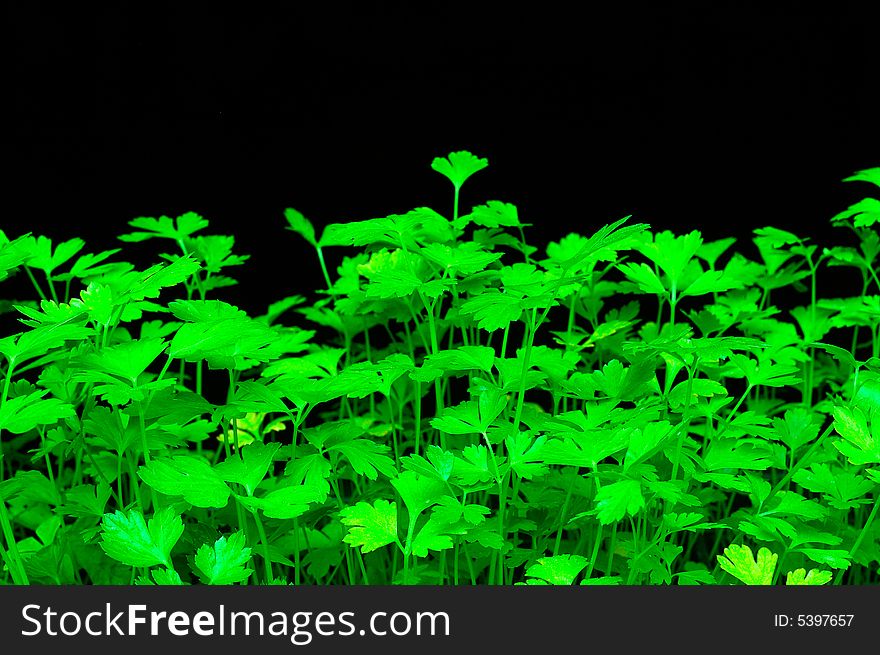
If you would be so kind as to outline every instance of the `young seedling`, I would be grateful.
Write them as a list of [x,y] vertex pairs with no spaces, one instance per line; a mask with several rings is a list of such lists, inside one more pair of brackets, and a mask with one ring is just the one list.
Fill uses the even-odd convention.
[[[281,299],[252,314],[221,299],[235,267],[247,263],[230,235],[209,234],[209,221],[192,212],[176,217],[135,218],[120,247],[92,253],[80,238],[58,243],[43,235],[0,236],[0,283],[22,280],[34,299],[0,301],[11,327],[0,339],[0,582],[15,584],[525,584],[529,585],[666,584],[877,584],[880,559],[880,281],[878,274],[880,200],[866,198],[831,219],[854,234],[856,244],[821,248],[805,237],[767,226],[742,245],[732,238],[707,243],[697,229],[681,235],[622,218],[587,234],[561,234],[543,248],[531,244],[516,206],[498,199],[462,208],[462,186],[489,161],[459,150],[430,164],[453,185],[451,206],[316,228],[300,211],[285,210],[286,225],[315,251],[322,289],[285,288]],[[158,245],[172,249],[143,271],[126,261],[133,249]],[[874,167],[847,179],[880,186],[880,169]],[[854,272],[851,290],[840,272]]]

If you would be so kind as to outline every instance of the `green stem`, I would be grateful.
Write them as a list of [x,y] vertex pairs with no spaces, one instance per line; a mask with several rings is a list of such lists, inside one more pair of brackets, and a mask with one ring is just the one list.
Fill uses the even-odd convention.
[[[808,408],[812,407],[812,401],[815,361],[815,348],[809,348],[809,362],[807,366],[807,371],[805,391],[803,399],[804,406]],[[815,325],[816,321],[817,291],[817,273],[818,267],[813,265],[809,260],[811,271],[811,298],[810,307],[811,325]]]
[[[295,566],[294,573],[294,585],[298,587],[301,583],[301,559],[299,538],[300,534],[299,522],[298,517],[293,518],[294,524],[294,562]],[[307,541],[308,543],[308,538],[306,536]]]
[[[96,461],[93,456],[83,435],[80,433],[82,448],[96,473],[97,473],[97,477],[104,481],[107,486],[109,487],[111,495],[116,503],[117,508],[121,509],[124,507],[121,496],[118,496],[116,492],[114,492],[112,483],[98,466]],[[76,457],[77,465],[81,461],[81,457]],[[116,457],[122,457],[118,452]]]
[[584,579],[590,579],[596,562],[597,560],[602,540],[603,527],[600,522],[598,525],[598,531],[594,539],[594,542],[590,560]]
[[359,568],[362,578],[364,585],[369,586],[370,582],[369,578],[362,555],[360,551],[356,549],[355,553]]
[[567,513],[574,485],[573,482],[570,482],[566,494],[564,503],[561,510],[554,546],[553,553],[554,556],[558,555],[561,545],[561,541]]
[[124,497],[123,488],[123,481],[122,466],[123,458],[121,453],[117,451],[116,455],[117,465],[117,471],[116,486],[118,499],[117,500],[117,506],[120,510],[124,506],[122,503]]
[[17,570],[13,576],[13,570],[15,569],[15,565],[3,545],[4,541],[0,541],[0,563],[6,570],[6,572],[0,580],[0,584],[5,585],[9,585],[9,580],[12,576],[12,584],[19,584],[16,578]]
[[527,374],[530,364],[530,358],[536,332],[538,328],[542,323],[550,308],[546,308],[539,319],[536,323],[535,317],[537,312],[536,308],[532,310],[531,319],[527,326],[527,335],[520,381],[520,387],[518,393],[513,427],[512,432],[514,435],[518,433],[524,402]]
[[686,402],[682,417],[682,421],[679,428],[679,433],[676,445],[676,454],[670,479],[674,481],[677,477],[684,441],[688,432],[690,421],[690,414],[691,396],[694,372],[688,367],[688,382],[686,390]]
[[762,507],[781,490],[787,485],[789,481],[797,471],[805,465],[811,455],[831,432],[833,429],[833,424],[830,424],[823,432],[813,443],[807,451],[796,463],[794,462],[784,477],[771,490],[767,497],[762,504]]
[[[42,427],[38,429],[41,449],[44,449],[44,461],[47,468],[47,474],[51,484],[60,495],[62,490],[59,485],[53,470],[49,451],[45,450],[45,437],[44,430]],[[59,475],[61,472],[59,469]]]
[[59,301],[58,297],[50,276],[48,273],[45,274],[46,278],[48,287],[50,291],[51,296],[56,305]]
[[750,383],[746,388],[744,392],[728,415],[723,425],[715,435],[715,437],[720,437],[727,429],[734,416],[753,388],[753,387]]
[[414,447],[415,453],[418,457],[420,451],[421,437],[421,383],[418,381],[414,381],[415,398],[414,415],[415,442]]
[[328,271],[324,257],[322,248],[320,246],[316,246],[316,248],[322,272],[327,288],[328,292],[335,297],[335,294],[333,290]]
[[139,428],[141,439],[141,443],[144,455],[144,460],[146,465],[149,466],[151,462],[150,451],[146,433],[146,428],[145,415],[141,401],[137,401],[137,408],[139,424]]
[[784,562],[789,552],[790,545],[786,547],[783,551],[779,556],[778,560],[778,564],[774,572],[773,579],[772,577],[771,585],[776,585],[783,569]]
[[144,513],[145,507],[140,492],[140,488],[134,462],[132,458],[126,457],[126,461],[128,465],[128,470],[132,492],[131,494],[135,499],[137,505]]
[[530,264],[533,262],[528,252],[528,245],[526,241],[525,234],[522,226],[518,226],[518,230],[520,237],[521,246],[523,255],[524,255],[525,263]]
[[[507,493],[509,484],[508,479],[508,475],[506,472],[502,480],[499,491],[499,534],[503,544],[507,544],[507,537],[505,523]],[[505,569],[505,552],[503,548],[498,551],[498,576],[499,584],[504,585],[505,583],[504,573]]]
[[[848,559],[852,559],[857,552],[862,542],[867,535],[873,523],[880,508],[880,492],[878,492],[875,499],[872,509],[863,527],[853,545],[849,550]],[[845,569],[839,569],[835,577],[834,584],[839,585],[842,579]]]
[[[15,358],[12,358],[9,363],[6,376],[3,387],[2,394],[0,394],[0,409],[2,409],[6,402],[9,392],[12,378],[15,367]],[[4,482],[5,474],[4,462],[5,456],[3,448],[2,431],[2,426],[0,426],[0,482]]]
[[271,584],[274,578],[268,546],[268,541],[265,530],[257,509],[252,509],[251,511],[254,517],[262,549],[262,558],[264,562],[264,568],[265,582],[267,585]]
[[0,524],[7,546],[9,557],[13,564],[13,566],[10,571],[12,575],[14,583],[20,585],[29,585],[28,577],[17,546],[10,518],[8,514],[6,504],[4,499],[0,498]]
[[38,294],[42,301],[46,301],[48,300],[30,269],[29,267],[25,266],[24,269],[31,282]]
[[613,573],[613,569],[614,551],[616,547],[617,528],[618,524],[613,523],[611,539],[609,547],[606,569],[606,575],[610,577]]
[[409,519],[406,538],[402,549],[404,561],[403,576],[403,585],[409,585],[409,573],[411,553],[415,527],[418,515],[411,515]]
[[[137,403],[137,407],[139,423],[139,427],[144,457],[145,466],[149,467],[151,461],[150,450],[146,433],[146,426],[144,409],[140,399]],[[150,486],[150,497],[152,505],[154,511],[159,509],[158,498],[154,489]],[[136,480],[132,481],[137,484]]]
[[[439,351],[439,346],[434,313],[435,307],[435,303],[431,303],[427,302],[424,296],[420,294],[421,299],[427,313],[430,335],[431,352],[436,355]],[[442,413],[444,406],[440,378],[434,379],[435,403],[435,415],[438,416]],[[446,449],[444,432],[439,431],[440,443],[441,448]]]

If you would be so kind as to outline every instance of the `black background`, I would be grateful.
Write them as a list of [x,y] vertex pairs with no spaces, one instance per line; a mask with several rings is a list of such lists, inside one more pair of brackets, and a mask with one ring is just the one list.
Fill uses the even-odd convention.
[[[318,280],[317,260],[306,244],[284,229],[283,208],[297,207],[318,225],[386,215],[425,205],[449,213],[452,186],[428,167],[433,157],[463,148],[489,158],[490,166],[465,185],[464,207],[494,198],[515,203],[538,245],[573,231],[585,233],[628,214],[659,229],[701,230],[707,238],[748,237],[751,229],[772,224],[823,241],[847,238],[827,225],[829,217],[870,192],[868,185],[839,182],[856,170],[880,164],[872,22],[857,5],[790,2],[738,2],[583,5],[580,16],[572,3],[411,3],[255,3],[225,11],[218,5],[162,2],[87,8],[28,1],[12,8],[11,122],[3,226],[9,237],[29,230],[59,239],[82,236],[93,250],[110,248],[131,218],[198,211],[212,222],[211,232],[232,233],[252,260],[237,272],[243,284],[224,296],[253,310],[284,295],[309,292]],[[153,243],[134,247],[150,264],[157,254]]]
[[[859,5],[793,2],[672,2],[650,7],[622,3],[528,3],[523,10],[501,3],[321,3],[320,8],[291,10],[306,3],[258,3],[224,11],[219,4],[166,2],[65,6],[34,0],[8,5],[6,99],[12,115],[6,126],[4,204],[0,227],[11,236],[30,231],[60,239],[83,236],[92,250],[108,249],[133,217],[198,211],[212,221],[212,231],[232,233],[253,258],[240,272],[242,286],[223,295],[251,310],[317,283],[317,263],[306,244],[284,229],[283,208],[298,207],[320,227],[331,222],[375,217],[426,205],[448,212],[451,195],[448,183],[428,168],[432,157],[463,148],[489,158],[491,165],[465,186],[464,206],[495,198],[516,203],[539,244],[573,231],[587,233],[628,213],[658,229],[701,230],[708,237],[747,236],[756,227],[772,224],[824,241],[836,234],[826,224],[833,214],[872,191],[867,185],[839,182],[858,169],[880,165],[877,110],[876,27]],[[652,589],[639,589],[621,605],[602,600],[565,601],[563,615],[552,602],[458,604],[473,644],[489,627],[494,644],[503,638],[538,647],[550,636],[592,645],[611,636],[710,643],[760,630],[759,643],[767,643],[771,612],[859,611],[859,627],[871,626],[866,611],[831,588],[799,605],[772,598],[759,607],[752,597],[731,601],[729,613],[701,597],[688,609],[652,597],[644,608],[634,604]],[[818,632],[773,634],[791,646],[794,636],[817,644]],[[132,247],[147,260],[156,260],[154,243]],[[522,609],[520,618],[486,613]],[[824,637],[843,644],[842,633],[823,632]],[[16,597],[5,615],[18,616]]]

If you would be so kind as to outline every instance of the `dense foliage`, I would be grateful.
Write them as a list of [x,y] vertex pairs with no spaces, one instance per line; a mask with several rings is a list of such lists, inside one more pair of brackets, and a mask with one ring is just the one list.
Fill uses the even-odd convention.
[[[0,340],[0,499],[2,582],[21,584],[287,584],[861,584],[878,582],[880,478],[880,281],[878,271],[880,200],[865,199],[831,219],[854,237],[853,246],[824,248],[790,232],[763,227],[738,251],[733,238],[706,243],[698,230],[680,236],[622,219],[587,236],[569,233],[540,252],[529,241],[515,206],[497,200],[460,212],[459,190],[487,161],[459,151],[431,164],[454,185],[451,218],[426,207],[388,217],[327,226],[320,235],[302,214],[287,209],[288,227],[312,246],[326,286],[311,296],[290,295],[254,317],[219,298],[246,257],[233,252],[234,237],[204,234],[209,222],[196,214],[131,220],[124,248],[174,251],[144,271],[120,259],[120,248],[92,254],[78,238],[56,244],[45,236],[0,237],[0,279],[27,276],[40,301],[0,301],[18,331]],[[273,286],[299,293],[297,268],[280,268]],[[850,298],[821,283],[827,274],[856,283]],[[880,167],[848,178],[880,185]]]

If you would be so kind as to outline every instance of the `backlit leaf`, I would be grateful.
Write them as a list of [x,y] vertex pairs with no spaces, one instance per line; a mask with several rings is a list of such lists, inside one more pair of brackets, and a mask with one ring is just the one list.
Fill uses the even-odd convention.
[[161,564],[172,569],[170,553],[184,531],[184,526],[180,516],[172,508],[168,507],[156,513],[146,522],[142,513],[136,510],[125,512],[118,511],[112,514],[105,514],[101,525],[102,529],[101,547],[112,558],[132,567],[149,567]]
[[153,458],[149,465],[140,467],[138,474],[143,481],[155,490],[168,495],[180,495],[188,502],[197,507],[210,508],[220,508],[226,505],[231,492],[222,479],[218,471],[202,458],[188,455],[177,455],[172,457]]
[[397,508],[396,503],[379,499],[372,504],[360,502],[353,506],[343,509],[340,513],[342,523],[349,529],[344,539],[345,543],[355,547],[360,547],[363,553],[367,553],[397,541]]
[[527,576],[540,580],[547,584],[554,585],[571,585],[579,574],[588,565],[588,560],[584,557],[577,555],[558,555],[556,556],[539,558],[536,563],[529,567],[526,571]]
[[733,544],[724,549],[724,555],[718,555],[718,562],[721,568],[747,585],[768,585],[772,584],[778,556],[766,548],[760,548],[756,560],[749,546]]
[[251,549],[246,546],[246,541],[243,533],[235,532],[228,537],[222,536],[211,546],[205,544],[198,549],[194,561],[196,566],[207,584],[214,585],[226,585],[245,582],[250,576],[253,570],[247,566],[251,558]]

